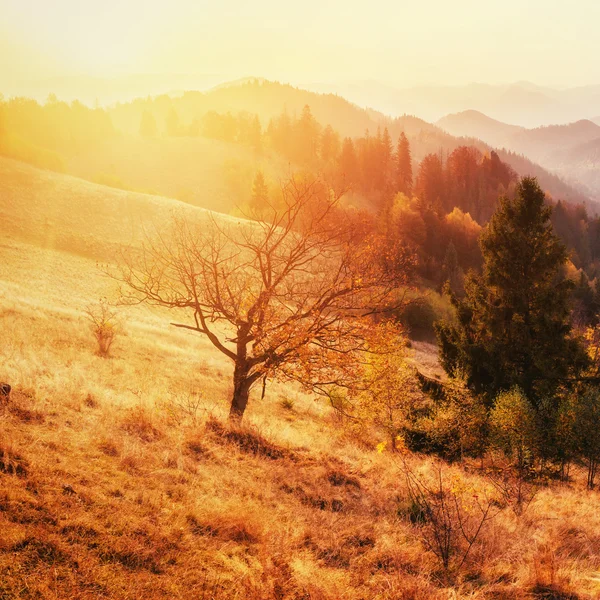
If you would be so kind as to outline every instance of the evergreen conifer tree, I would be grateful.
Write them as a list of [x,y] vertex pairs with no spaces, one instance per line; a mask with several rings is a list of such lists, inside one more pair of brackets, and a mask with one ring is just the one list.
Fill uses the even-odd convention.
[[545,204],[545,197],[535,178],[526,177],[519,182],[514,199],[504,198],[479,239],[484,260],[483,273],[478,276],[471,273],[465,282],[465,299],[452,298],[458,315],[455,323],[442,322],[436,325],[442,363],[448,374],[464,373],[472,388],[492,399],[501,391],[506,391],[518,386],[536,409],[555,403],[555,394],[559,387],[573,379],[586,362],[585,354],[579,341],[571,335],[570,296],[573,284],[562,275],[567,258],[566,248],[553,232],[550,222],[551,208]]
[[412,193],[413,178],[410,145],[404,132],[402,132],[398,142],[396,156],[396,191],[404,194],[410,197]]

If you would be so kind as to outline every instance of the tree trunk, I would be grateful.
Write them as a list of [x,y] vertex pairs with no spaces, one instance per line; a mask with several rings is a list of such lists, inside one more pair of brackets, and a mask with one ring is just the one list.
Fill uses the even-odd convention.
[[588,489],[593,490],[595,486],[595,479],[598,466],[598,461],[590,456],[588,468],[588,476],[587,485]]
[[245,362],[240,363],[236,363],[234,371],[234,386],[232,399],[230,408],[229,417],[230,422],[239,423],[241,422],[248,402],[250,389],[253,383],[253,381],[249,375],[249,369]]

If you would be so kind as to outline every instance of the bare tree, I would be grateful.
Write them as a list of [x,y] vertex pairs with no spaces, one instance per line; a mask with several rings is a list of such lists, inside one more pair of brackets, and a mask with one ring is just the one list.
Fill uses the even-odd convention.
[[342,385],[350,373],[353,359],[366,348],[363,333],[370,317],[393,307],[397,286],[407,279],[402,266],[410,267],[411,258],[400,250],[390,250],[383,258],[373,234],[358,241],[349,232],[339,207],[339,195],[335,195],[319,181],[293,178],[283,184],[279,200],[261,211],[261,221],[234,221],[209,219],[208,223],[192,223],[176,218],[170,233],[157,235],[145,243],[141,257],[126,259],[119,277],[125,284],[126,298],[184,311],[188,318],[171,324],[204,334],[215,347],[234,362],[233,385],[230,420],[242,420],[252,386],[273,377],[295,380],[322,391],[333,385]]

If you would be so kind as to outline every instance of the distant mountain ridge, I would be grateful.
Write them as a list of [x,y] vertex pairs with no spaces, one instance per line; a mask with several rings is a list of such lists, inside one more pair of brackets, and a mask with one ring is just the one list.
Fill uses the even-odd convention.
[[554,125],[528,129],[500,122],[476,111],[470,110],[442,117],[436,124],[452,135],[477,137],[493,146],[505,149],[523,155],[559,176],[595,199],[600,199],[600,124],[593,120],[583,119],[564,125]]
[[[368,107],[393,117],[410,114],[433,123],[448,114],[474,109],[500,121],[531,128],[545,125],[566,123],[583,119],[600,119],[600,85],[578,86],[564,89],[539,85],[526,81],[502,84],[471,83],[463,85],[424,85],[406,86],[370,80],[338,82],[293,82],[294,85],[313,92],[337,94],[362,107]],[[15,95],[33,97],[42,101],[51,93],[67,101],[77,99],[92,106],[96,103],[106,106],[116,102],[129,102],[138,97],[176,93],[186,90],[207,90],[214,86],[228,87],[243,81],[261,80],[261,77],[248,77],[232,80],[223,74],[213,73],[189,74],[175,73],[150,74],[135,73],[119,77],[109,78],[82,76],[65,76],[42,80],[25,80],[4,83],[0,91],[7,96]]]
[[[232,203],[224,198],[224,193],[239,196],[243,181],[251,177],[251,156],[247,147],[238,161],[218,166],[212,156],[203,159],[210,143],[203,143],[199,136],[199,126],[205,116],[212,112],[227,118],[227,114],[257,116],[264,132],[272,119],[277,119],[285,113],[292,117],[299,117],[307,104],[312,114],[323,127],[329,125],[343,137],[360,138],[368,131],[370,136],[376,136],[387,128],[393,147],[403,131],[409,137],[413,161],[418,163],[429,154],[438,154],[443,159],[461,146],[473,146],[483,154],[489,153],[497,144],[481,141],[477,126],[461,133],[464,137],[452,135],[438,126],[413,115],[404,115],[395,118],[373,109],[364,108],[336,94],[322,94],[286,84],[255,78],[249,78],[218,85],[205,92],[191,91],[141,97],[125,103],[118,103],[106,109],[113,128],[125,135],[120,141],[113,137],[103,145],[93,144],[85,153],[80,149],[66,157],[70,172],[97,180],[121,178],[126,185],[138,189],[152,189],[179,197],[193,197],[197,203],[205,196],[215,197],[209,208],[221,205],[223,210],[228,211]],[[500,157],[520,175],[536,174],[543,188],[556,197],[575,203],[587,202],[586,194],[518,154],[507,152]],[[210,182],[223,175],[223,166],[231,176],[233,190],[200,187],[201,180],[190,175],[197,170],[210,171]],[[141,145],[140,124],[145,112],[155,121],[156,132],[134,152],[133,148]],[[518,127],[490,121],[487,128],[497,137],[520,131]],[[217,155],[224,156],[230,140],[224,139]],[[166,133],[173,117],[178,134]],[[232,158],[240,154],[240,149],[231,146]],[[129,164],[130,172],[123,173],[123,162]],[[126,147],[133,149],[125,157],[121,150]],[[167,179],[170,185],[163,187],[157,185]],[[172,148],[160,159],[166,145]],[[473,113],[479,121],[486,118],[481,114]],[[172,161],[177,156],[183,156],[176,164]],[[195,127],[194,139],[188,133]],[[195,167],[189,168],[195,161],[199,161]]]
[[460,137],[469,137],[478,138],[495,147],[501,148],[506,146],[508,141],[519,132],[525,131],[525,128],[520,126],[507,124],[492,118],[476,110],[467,110],[462,112],[448,115],[437,121],[436,125],[451,134]]
[[545,125],[566,123],[586,118],[596,118],[600,104],[600,84],[563,89],[537,85],[530,82],[521,82],[497,85],[474,83],[463,85],[427,85],[402,88],[368,81],[337,84],[315,83],[304,85],[309,89],[320,92],[337,93],[362,106],[371,106],[391,115],[398,116],[405,113],[414,114],[428,121],[435,122],[445,115],[470,110],[475,110],[503,122],[531,128]]

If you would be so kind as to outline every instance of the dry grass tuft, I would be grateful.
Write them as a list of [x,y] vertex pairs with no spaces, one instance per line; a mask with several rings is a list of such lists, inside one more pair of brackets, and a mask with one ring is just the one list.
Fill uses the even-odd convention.
[[4,473],[10,475],[14,475],[20,477],[26,477],[28,473],[29,465],[28,461],[10,445],[7,443],[0,443],[0,473]]
[[128,410],[127,414],[123,420],[121,426],[122,429],[129,434],[138,437],[142,442],[151,443],[160,440],[163,436],[162,432],[155,426],[153,417],[148,410],[140,406],[138,406]]

